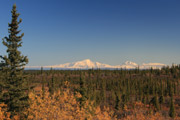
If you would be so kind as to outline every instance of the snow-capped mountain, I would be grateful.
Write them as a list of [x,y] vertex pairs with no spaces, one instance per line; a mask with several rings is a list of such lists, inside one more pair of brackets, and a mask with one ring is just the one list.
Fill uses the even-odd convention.
[[48,66],[44,66],[47,67],[56,68],[60,68],[75,69],[84,69],[99,68],[110,68],[114,67],[110,65],[97,62],[92,62],[90,59],[86,59],[84,60],[71,63],[67,63],[58,65]]
[[130,61],[126,61],[125,63],[121,65],[115,66],[117,68],[129,69],[133,69],[138,68],[138,64],[135,63]]
[[167,65],[160,63],[144,63],[139,67],[142,69],[147,69],[151,68],[155,69],[159,69],[165,66],[167,66]]
[[[133,62],[129,61],[127,61],[121,65],[118,65],[114,66],[98,62],[94,62],[89,59],[85,59],[85,60],[69,63],[61,64],[57,65],[45,66],[41,66],[44,68],[49,69],[47,68],[62,69],[93,69],[91,68],[96,69],[98,68],[103,69],[122,69],[120,68],[125,69],[134,69],[138,68],[143,69],[149,69],[151,68],[156,69],[160,69],[164,66],[166,66],[165,64],[159,63],[144,63],[141,65],[139,65]],[[24,68],[29,69],[37,69],[42,67],[40,66],[27,66]]]

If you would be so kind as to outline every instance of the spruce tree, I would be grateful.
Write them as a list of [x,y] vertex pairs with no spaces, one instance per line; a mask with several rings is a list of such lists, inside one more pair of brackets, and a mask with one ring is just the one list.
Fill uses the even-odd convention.
[[4,74],[5,88],[5,92],[3,95],[5,99],[5,102],[8,106],[8,112],[9,110],[12,114],[13,115],[22,111],[29,106],[28,101],[27,87],[25,83],[25,78],[23,74],[24,68],[24,66],[28,63],[28,59],[27,56],[25,56],[21,55],[21,52],[17,49],[22,46],[22,38],[24,34],[18,35],[20,32],[20,30],[18,30],[19,24],[21,23],[22,19],[18,20],[19,13],[17,13],[16,7],[15,3],[11,12],[12,14],[12,20],[10,24],[9,22],[9,31],[8,29],[9,36],[4,38],[3,40],[3,44],[7,47],[7,57],[6,55],[2,57],[4,66],[3,65],[2,70],[5,75]]
[[118,110],[119,110],[120,102],[119,95],[118,97],[117,92],[115,92],[116,99],[115,104],[115,109]]
[[158,97],[157,94],[151,99],[150,104],[152,103],[155,108],[155,111],[159,111],[160,110],[159,105]]
[[170,106],[169,115],[170,117],[174,118],[176,116],[175,111],[174,103],[173,100],[173,96],[171,96]]
[[81,96],[78,101],[79,101],[80,105],[80,107],[83,107],[87,99],[86,91],[87,93],[85,86],[85,80],[83,75],[82,74],[81,72],[80,75],[80,79],[79,83],[80,87],[78,91],[81,95]]
[[41,67],[41,72],[42,82],[41,80],[42,86],[42,99],[44,99],[45,93],[45,83],[43,73],[43,67]]
[[159,97],[160,109],[162,105],[165,101],[164,96],[162,95]]
[[146,104],[146,98],[144,94],[143,93],[142,102],[142,103]]
[[154,104],[157,112],[158,110],[159,112],[160,107],[159,109],[159,105],[158,96],[156,92],[155,99],[155,104]]
[[102,103],[105,105],[106,103],[106,81],[104,80],[102,80],[101,89],[100,91]]
[[121,101],[122,99],[121,103],[121,107],[123,111],[126,105],[126,95],[124,94],[121,95]]
[[161,84],[160,95],[159,99],[160,107],[161,109],[162,104],[165,102],[163,89],[163,83],[161,79]]
[[52,76],[50,82],[48,83],[49,91],[50,95],[52,96],[54,94],[55,90],[55,85],[54,74],[52,72]]

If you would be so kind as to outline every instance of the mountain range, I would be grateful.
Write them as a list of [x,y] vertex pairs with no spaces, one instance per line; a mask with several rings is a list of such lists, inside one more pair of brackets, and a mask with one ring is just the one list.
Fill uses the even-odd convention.
[[151,68],[156,69],[160,69],[165,66],[167,66],[167,65],[160,63],[144,63],[140,65],[139,65],[136,63],[130,61],[126,61],[126,62],[120,65],[116,65],[114,66],[98,62],[94,62],[89,59],[85,59],[85,60],[69,63],[61,64],[57,65],[43,66],[26,66],[25,69],[40,69],[42,67],[46,69],[51,69],[49,68],[58,69],[93,69],[91,68],[95,69],[99,69],[97,68],[102,69],[137,69],[135,68],[144,69],[149,69]]

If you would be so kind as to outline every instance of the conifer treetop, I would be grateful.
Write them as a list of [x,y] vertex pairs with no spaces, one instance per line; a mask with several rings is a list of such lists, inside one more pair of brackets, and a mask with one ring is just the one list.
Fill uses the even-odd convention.
[[22,30],[18,30],[19,25],[22,21],[22,19],[17,20],[19,19],[18,18],[20,14],[18,12],[17,14],[16,5],[15,3],[13,6],[12,12],[11,10],[12,16],[12,18],[11,23],[8,24],[9,28],[8,30],[9,36],[4,38],[3,40],[3,44],[7,47],[8,58],[7,56],[4,56],[4,59],[7,66],[9,64],[11,68],[11,66],[15,66],[15,68],[20,68],[24,66],[24,65],[28,63],[28,61],[27,56],[23,56],[19,50],[18,52],[18,48],[22,46],[22,38],[24,35],[24,33],[20,34],[22,35],[18,35],[21,31]]

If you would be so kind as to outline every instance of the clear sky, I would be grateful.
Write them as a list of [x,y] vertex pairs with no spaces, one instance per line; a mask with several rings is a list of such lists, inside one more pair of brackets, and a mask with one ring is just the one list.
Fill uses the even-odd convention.
[[[141,63],[156,62],[163,63],[171,65],[173,63],[180,64],[180,0],[0,0],[0,39],[8,35],[8,24],[11,20],[11,13],[12,5],[16,3],[18,11],[23,21],[20,25],[20,28],[25,35],[23,38],[23,47],[20,49],[24,55],[27,55],[29,59],[29,65],[49,65],[60,64],[68,62],[72,62],[85,59],[91,59],[91,60],[113,65],[121,64],[127,60],[135,62],[139,64]],[[0,43],[0,54],[5,54],[6,48]]]

